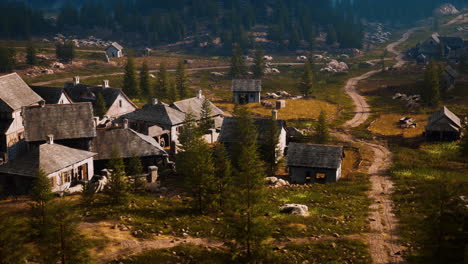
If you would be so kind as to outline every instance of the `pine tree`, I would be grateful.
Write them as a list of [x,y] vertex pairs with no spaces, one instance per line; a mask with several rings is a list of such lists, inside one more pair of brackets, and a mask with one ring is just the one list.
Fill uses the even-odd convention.
[[143,96],[149,98],[153,98],[154,96],[154,92],[152,87],[150,83],[150,75],[148,65],[146,61],[144,61],[139,75],[140,79],[140,90]]
[[106,114],[108,109],[107,108],[105,100],[103,96],[102,92],[98,92],[96,96],[96,102],[94,108],[94,115],[99,117],[101,118]]
[[246,73],[244,59],[243,61],[242,54],[242,49],[238,46],[240,45],[236,45],[236,46],[233,50],[231,60],[230,75],[232,79],[242,78],[245,74]]
[[327,33],[326,42],[328,45],[332,45],[336,43],[337,41],[337,34],[333,25],[331,24],[329,24],[327,29]]
[[424,86],[421,95],[423,100],[427,105],[432,106],[437,106],[440,100],[440,94],[439,71],[435,61],[431,61],[427,67],[424,76]]
[[205,96],[203,99],[200,116],[200,124],[199,126],[201,133],[205,134],[204,133],[209,129],[214,128],[214,121],[212,118],[212,112],[211,103]]
[[122,88],[125,94],[131,98],[134,98],[139,96],[140,94],[137,81],[137,75],[135,67],[134,60],[132,57],[128,57],[126,66],[125,67],[125,72],[123,82],[123,86]]
[[49,179],[43,170],[39,169],[36,173],[36,177],[31,192],[31,198],[34,203],[33,208],[33,214],[36,214],[36,210],[39,215],[41,224],[45,225],[46,219],[46,214],[47,204],[51,201],[53,197],[51,183]]
[[111,170],[111,174],[108,181],[106,192],[108,196],[110,202],[114,204],[123,204],[127,202],[129,194],[128,191],[128,183],[127,179],[125,175],[125,165],[123,160],[121,156],[119,148],[114,146],[112,150],[111,160],[108,163],[107,167]]
[[202,214],[208,210],[213,208],[216,199],[215,192],[215,186],[214,165],[212,156],[208,145],[201,136],[199,130],[196,125],[193,115],[189,113],[186,115],[184,127],[180,135],[180,151],[177,155],[178,172],[183,176],[187,191],[191,193],[193,197],[193,208]]
[[262,49],[260,47],[255,50],[254,59],[254,63],[252,71],[255,79],[260,79],[263,77],[264,73],[266,67],[265,62],[263,58],[264,57],[264,53]]
[[326,112],[323,110],[321,110],[318,121],[315,127],[315,135],[317,142],[318,143],[323,144],[328,143],[329,139],[330,139],[328,126],[326,118]]
[[133,178],[133,184],[132,189],[133,187],[133,192],[137,191],[139,189],[143,189],[145,184],[145,179],[141,177],[141,176],[143,172],[143,166],[140,158],[135,154],[134,153],[128,163],[128,165],[126,168],[127,175],[128,175]]
[[188,81],[188,77],[185,69],[185,65],[183,61],[179,61],[175,75],[176,81],[176,88],[179,95],[180,99],[184,99],[188,97],[188,87],[189,89]]
[[14,48],[0,47],[0,72],[12,72],[16,66],[16,51]]
[[271,118],[268,122],[267,128],[263,136],[264,140],[260,146],[260,153],[262,158],[266,165],[268,175],[274,175],[277,169],[279,152],[279,136],[280,130],[279,132],[277,120]]
[[76,56],[75,46],[73,42],[72,41],[68,41],[62,44],[60,43],[56,44],[56,57],[61,61],[68,63],[69,61],[71,64]]
[[29,255],[31,250],[26,246],[27,240],[29,236],[30,230],[28,230],[27,226],[21,217],[4,214],[2,213],[0,216],[0,263],[7,264],[26,263],[25,259],[26,260]]
[[468,123],[467,121],[468,117],[468,113],[465,117],[463,129],[463,137],[460,142],[460,152],[462,157],[468,158]]
[[303,73],[301,78],[301,82],[299,83],[299,87],[301,91],[305,96],[309,96],[313,91],[314,82],[312,68],[310,61],[306,61],[304,65],[304,68]]
[[26,60],[27,64],[31,65],[33,66],[38,64],[37,53],[37,51],[33,44],[29,44],[26,51]]
[[169,84],[168,76],[166,66],[163,62],[162,64],[161,62],[159,71],[157,75],[156,88],[156,97],[160,98],[161,99],[167,99],[168,96]]
[[218,206],[220,210],[225,210],[224,206],[227,204],[231,196],[230,188],[232,187],[233,181],[233,171],[231,161],[227,152],[223,144],[216,144],[213,151],[213,158],[215,166],[215,172],[214,172],[216,180],[216,189],[217,196],[216,198]]
[[168,87],[169,85],[168,94],[168,99],[170,103],[176,102],[178,100],[178,96],[176,88],[176,86],[173,82],[169,82]]
[[232,184],[232,197],[227,219],[228,223],[232,227],[228,235],[235,239],[236,243],[243,248],[249,261],[253,259],[256,251],[260,249],[262,243],[269,235],[268,222],[263,216],[262,205],[265,201],[265,176],[263,163],[260,158],[258,153],[257,138],[257,130],[251,117],[251,113],[244,107],[237,107],[235,112],[236,120],[236,126],[237,142],[233,144],[232,152],[234,154],[233,164],[235,169],[234,176],[234,180]]

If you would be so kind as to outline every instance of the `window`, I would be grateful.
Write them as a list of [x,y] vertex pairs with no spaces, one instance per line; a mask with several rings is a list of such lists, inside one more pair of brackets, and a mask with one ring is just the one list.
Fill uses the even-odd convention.
[[315,175],[317,180],[324,179],[326,178],[326,174],[324,173],[316,173],[316,175]]
[[122,100],[119,100],[119,107],[122,107]]
[[71,170],[63,172],[61,174],[61,183],[63,184],[69,182],[71,182],[73,173],[73,171]]

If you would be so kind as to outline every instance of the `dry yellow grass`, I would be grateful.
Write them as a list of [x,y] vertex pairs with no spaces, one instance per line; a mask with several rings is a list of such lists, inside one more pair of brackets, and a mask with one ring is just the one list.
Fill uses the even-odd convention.
[[[225,66],[229,64],[224,61],[220,60],[215,60],[208,58],[194,58],[194,59],[180,55],[175,54],[172,56],[156,56],[138,57],[134,58],[136,66],[140,67],[145,60],[150,69],[159,69],[160,64],[163,63],[165,64],[167,68],[172,69],[176,68],[177,64],[182,60],[187,59],[191,59],[194,63],[186,65],[186,68],[211,67],[220,66]],[[116,65],[120,67],[124,67],[127,61],[127,57],[120,58],[113,58],[112,60]]]
[[[322,109],[327,112],[327,120],[332,120],[336,118],[338,113],[338,106],[333,104],[328,103],[323,101],[312,99],[307,100],[286,100],[286,107],[282,109],[278,110],[278,119],[289,120],[305,119],[309,120],[313,119],[317,119]],[[254,104],[248,104],[247,107],[251,110],[253,114],[260,116],[265,117],[271,116],[271,108],[268,108],[256,103]],[[230,103],[217,103],[216,105],[228,113],[232,113],[234,108],[234,104]],[[276,101],[270,100],[274,103]]]
[[416,137],[421,135],[424,131],[424,127],[427,123],[428,115],[406,115],[413,118],[413,119],[417,124],[417,128],[410,128],[402,129],[398,124],[399,119],[405,115],[398,114],[383,114],[370,125],[368,129],[373,133],[382,135],[387,136],[394,136],[401,135],[406,138]]

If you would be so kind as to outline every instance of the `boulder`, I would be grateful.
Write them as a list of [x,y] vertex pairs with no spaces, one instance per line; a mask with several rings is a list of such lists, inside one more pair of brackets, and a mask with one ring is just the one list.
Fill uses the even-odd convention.
[[286,204],[280,207],[280,212],[283,213],[294,215],[307,216],[309,216],[308,208],[306,205],[296,204]]
[[461,13],[457,10],[457,8],[456,7],[449,3],[446,3],[435,9],[433,12],[436,16],[454,15]]

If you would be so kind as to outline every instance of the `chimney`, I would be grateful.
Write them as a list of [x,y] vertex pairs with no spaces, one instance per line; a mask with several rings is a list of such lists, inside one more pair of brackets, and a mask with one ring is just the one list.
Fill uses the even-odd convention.
[[50,144],[54,144],[54,135],[50,134],[47,136],[47,143]]
[[149,183],[153,183],[157,181],[158,177],[158,167],[156,166],[149,166],[148,169],[148,179],[147,179]]
[[40,107],[44,107],[45,106],[45,102],[46,101],[43,100],[39,101],[39,105]]
[[152,105],[156,105],[160,102],[159,101],[157,98],[152,98]]
[[102,88],[109,88],[109,80],[103,80],[102,83]]
[[75,76],[74,78],[73,76],[73,83],[74,85],[78,85],[80,82],[80,77],[79,76]]
[[94,127],[97,128],[99,124],[100,119],[97,115],[96,117],[93,117]]
[[272,118],[273,120],[277,120],[278,118],[278,111],[276,110],[272,110]]
[[124,129],[128,129],[129,127],[129,120],[128,119],[124,119],[123,122],[123,127]]
[[198,90],[197,91],[197,96],[195,96],[199,99],[202,99],[203,95],[202,94],[202,90],[200,89]]

